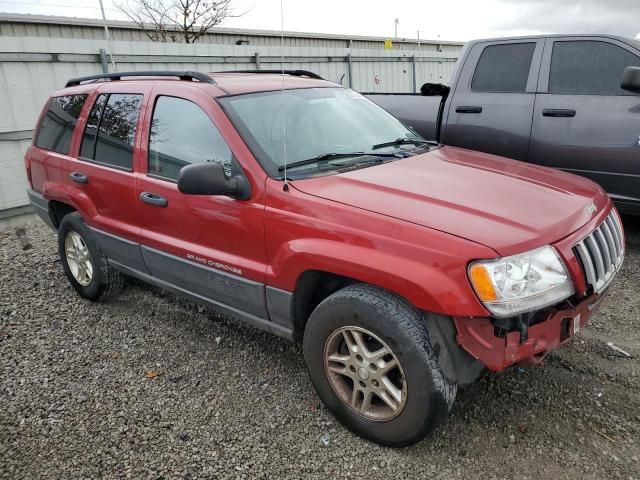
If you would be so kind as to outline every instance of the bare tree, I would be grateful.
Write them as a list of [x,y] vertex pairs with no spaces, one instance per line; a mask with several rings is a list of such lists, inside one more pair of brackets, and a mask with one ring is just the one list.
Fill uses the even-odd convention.
[[241,16],[234,14],[231,8],[232,0],[129,0],[122,4],[116,4],[117,8],[138,25],[150,40],[160,42],[176,42],[193,43],[226,18]]

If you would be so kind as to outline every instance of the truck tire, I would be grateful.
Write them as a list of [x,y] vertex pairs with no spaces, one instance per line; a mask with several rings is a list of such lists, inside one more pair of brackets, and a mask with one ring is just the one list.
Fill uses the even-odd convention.
[[83,297],[93,301],[106,299],[120,292],[124,284],[125,278],[123,274],[113,269],[108,263],[107,258],[97,245],[94,236],[84,222],[80,213],[74,212],[64,216],[58,230],[58,243],[60,259],[65,273],[74,289]]
[[359,435],[384,446],[397,447],[408,446],[421,440],[440,422],[445,419],[454,402],[457,385],[444,377],[432,348],[423,314],[404,299],[383,289],[365,284],[355,284],[339,290],[320,303],[312,313],[305,329],[303,344],[304,355],[312,382],[323,403],[348,428]]

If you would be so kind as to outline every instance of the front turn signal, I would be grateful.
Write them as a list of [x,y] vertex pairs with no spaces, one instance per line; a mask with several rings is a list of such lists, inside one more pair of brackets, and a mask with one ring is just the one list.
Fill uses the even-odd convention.
[[496,292],[490,275],[486,267],[480,264],[471,265],[469,272],[469,276],[475,290],[480,298],[484,302],[489,302],[496,301],[498,297]]

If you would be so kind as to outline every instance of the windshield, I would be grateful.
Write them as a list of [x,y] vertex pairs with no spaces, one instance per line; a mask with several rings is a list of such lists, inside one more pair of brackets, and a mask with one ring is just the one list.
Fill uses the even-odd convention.
[[[309,88],[267,92],[224,97],[219,101],[244,139],[269,175],[282,179],[285,157],[288,166],[297,163],[306,165],[295,172],[300,175],[317,173],[319,169],[335,169],[350,161],[342,156],[337,156],[336,164],[324,162],[303,162],[307,160],[332,154],[372,151],[373,146],[381,154],[397,151],[402,148],[411,149],[420,148],[411,144],[400,146],[399,139],[424,140],[420,136],[410,130],[394,117],[381,108],[358,93],[346,88]],[[354,156],[351,161],[363,160]]]

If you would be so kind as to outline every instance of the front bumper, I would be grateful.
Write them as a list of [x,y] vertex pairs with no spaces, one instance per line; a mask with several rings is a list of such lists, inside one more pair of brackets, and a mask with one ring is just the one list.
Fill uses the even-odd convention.
[[576,305],[572,305],[567,302],[550,312],[544,320],[528,327],[527,338],[521,342],[521,333],[517,331],[512,331],[502,336],[497,336],[495,327],[489,318],[454,317],[454,321],[457,331],[456,339],[459,345],[471,355],[480,361],[489,369],[495,371],[501,371],[513,364],[521,362],[531,364],[536,364],[542,361],[548,352],[569,341],[582,327],[586,325],[606,295],[605,291],[604,293],[589,296]]

